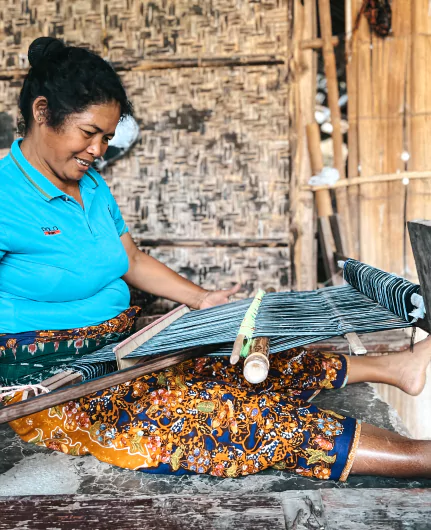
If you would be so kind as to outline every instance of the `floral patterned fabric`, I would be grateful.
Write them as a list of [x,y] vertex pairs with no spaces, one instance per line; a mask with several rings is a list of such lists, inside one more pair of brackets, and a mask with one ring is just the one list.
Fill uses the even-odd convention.
[[320,479],[346,480],[352,464],[360,432],[360,422],[326,410],[321,410],[308,401],[323,388],[338,389],[347,382],[348,358],[340,355],[294,349],[271,356],[271,369],[268,379],[259,385],[251,385],[242,377],[242,363],[231,367],[228,358],[207,357],[192,360],[21,419],[10,424],[23,440],[73,455],[91,454],[101,460],[121,467],[155,473],[182,474],[206,473],[221,477],[235,477],[254,473],[272,467]]

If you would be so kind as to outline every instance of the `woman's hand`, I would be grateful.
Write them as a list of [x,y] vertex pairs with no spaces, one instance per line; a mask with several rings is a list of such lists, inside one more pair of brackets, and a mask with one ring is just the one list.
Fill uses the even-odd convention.
[[121,240],[127,253],[129,261],[129,271],[122,277],[128,284],[140,290],[184,304],[194,309],[203,309],[228,303],[230,297],[237,293],[240,288],[239,284],[230,289],[212,291],[208,291],[196,285],[190,281],[182,277],[155,259],[141,251],[137,248],[128,232],[121,236]]
[[199,303],[198,309],[204,309],[224,304],[229,303],[229,297],[234,296],[240,289],[242,285],[238,284],[233,287],[234,288],[224,290],[208,291],[206,293]]

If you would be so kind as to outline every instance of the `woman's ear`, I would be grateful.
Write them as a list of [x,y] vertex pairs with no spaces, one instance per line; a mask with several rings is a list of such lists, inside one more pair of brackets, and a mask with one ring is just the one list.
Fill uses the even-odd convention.
[[39,96],[34,101],[32,106],[33,118],[36,123],[41,124],[45,122],[46,120],[48,109],[48,103],[47,99],[43,96]]

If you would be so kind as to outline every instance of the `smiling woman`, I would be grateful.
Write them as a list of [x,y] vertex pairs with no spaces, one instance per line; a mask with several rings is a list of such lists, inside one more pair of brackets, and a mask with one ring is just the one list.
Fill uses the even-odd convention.
[[[39,38],[29,48],[30,69],[19,98],[24,138],[16,139],[0,167],[0,385],[37,384],[83,356],[129,335],[138,309],[130,305],[128,285],[200,309],[224,304],[240,287],[207,292],[136,248],[110,189],[90,164],[104,153],[120,119],[133,111],[120,80],[109,64],[88,50],[67,46],[53,38]],[[271,372],[266,382],[252,387],[243,377],[240,366],[230,366],[226,358],[203,358],[181,364],[12,422],[11,426],[25,440],[73,455],[94,454],[97,458],[119,466],[151,472],[187,474],[202,473],[230,477],[254,473],[272,466],[321,479],[346,479],[350,471],[398,476],[431,476],[431,443],[409,440],[314,406],[308,402],[321,388],[340,388],[348,382],[373,381],[390,383],[413,395],[421,391],[431,352],[429,340],[417,347],[414,362],[408,351],[384,360],[293,350],[273,355]],[[22,388],[13,396],[12,401],[22,399]]]

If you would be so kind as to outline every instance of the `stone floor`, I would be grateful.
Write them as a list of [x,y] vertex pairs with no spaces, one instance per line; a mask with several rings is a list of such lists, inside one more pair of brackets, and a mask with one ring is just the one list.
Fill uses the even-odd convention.
[[[106,494],[119,496],[130,495],[150,496],[166,494],[186,495],[234,493],[240,495],[277,493],[292,490],[314,490],[326,488],[431,488],[431,480],[401,480],[363,476],[352,477],[345,483],[326,482],[297,476],[280,471],[271,470],[252,476],[234,479],[220,479],[210,476],[187,476],[179,477],[148,474],[120,469],[98,461],[93,457],[72,457],[22,442],[7,425],[0,425],[0,496],[81,494],[79,495],[97,495]],[[338,391],[323,392],[313,401],[320,407],[359,418],[365,422],[407,434],[396,412],[380,399],[369,384],[357,384]]]

